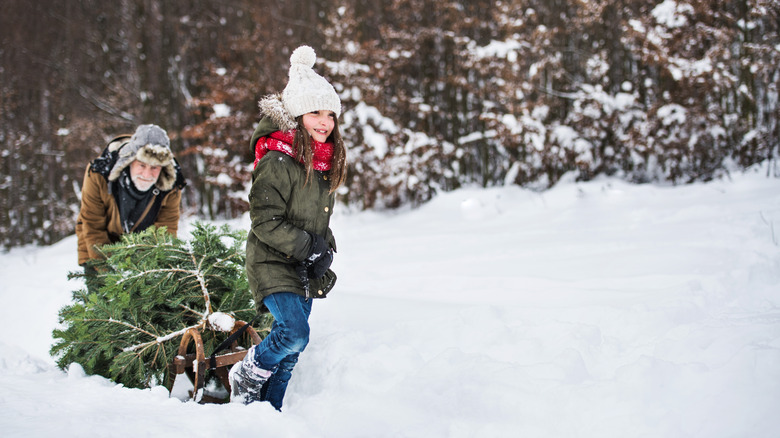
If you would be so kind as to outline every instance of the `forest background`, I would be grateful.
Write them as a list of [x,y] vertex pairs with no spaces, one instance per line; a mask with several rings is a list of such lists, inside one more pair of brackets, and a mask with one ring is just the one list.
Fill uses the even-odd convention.
[[[131,133],[139,123],[155,123],[167,129],[189,184],[183,198],[184,213],[209,219],[234,218],[244,213],[253,153],[247,142],[258,119],[257,102],[261,96],[281,91],[285,84],[291,50],[306,43],[318,52],[317,71],[331,81],[343,100],[341,127],[349,152],[349,178],[338,199],[353,209],[388,209],[423,204],[437,193],[462,187],[516,184],[543,191],[563,178],[587,180],[606,174],[637,183],[681,184],[721,177],[755,163],[780,158],[778,87],[780,80],[780,3],[776,0],[574,0],[387,0],[287,0],[283,1],[161,0],[6,0],[0,15],[0,206],[0,245],[49,244],[73,233],[85,167],[116,134]],[[780,177],[771,165],[768,177]]]

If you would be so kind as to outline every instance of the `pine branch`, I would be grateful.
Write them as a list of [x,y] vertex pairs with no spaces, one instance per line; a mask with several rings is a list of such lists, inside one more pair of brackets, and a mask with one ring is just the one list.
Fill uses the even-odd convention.
[[[226,225],[219,229],[211,225],[195,223],[190,243],[173,237],[163,229],[152,228],[140,233],[124,235],[119,243],[99,248],[106,258],[95,262],[95,267],[100,273],[97,285],[88,290],[74,291],[72,304],[60,310],[60,321],[66,329],[54,329],[55,342],[50,353],[59,356],[56,363],[63,368],[74,362],[81,363],[87,373],[102,375],[128,387],[147,388],[151,381],[163,382],[178,348],[167,347],[168,343],[191,329],[199,330],[205,350],[214,348],[224,335],[209,325],[209,318],[216,313],[225,313],[239,320],[242,315],[250,316],[255,306],[246,279],[244,252],[246,233],[231,231]],[[245,337],[239,341],[243,347],[251,347],[251,340]],[[272,318],[261,319],[260,326],[270,326]],[[256,331],[263,333],[269,331],[259,326]]]
[[164,272],[175,273],[185,273],[190,275],[183,277],[186,278],[192,276],[197,278],[199,274],[197,271],[181,269],[179,268],[166,268],[164,269],[157,269],[145,270],[131,276],[120,279],[116,284],[121,284],[131,280],[141,278],[149,274],[156,273]]
[[206,320],[207,316],[183,304],[180,304],[180,307],[188,311],[189,311],[198,316],[203,320]]
[[113,319],[85,319],[82,321],[89,322],[105,322],[117,324],[125,326],[150,336],[155,337],[153,334],[147,331],[128,323],[121,321]]
[[186,327],[180,330],[161,337],[156,337],[154,341],[150,341],[145,343],[132,346],[124,348],[123,351],[128,352],[134,351],[151,345],[157,344],[161,344],[167,341],[183,335],[187,330],[192,329],[202,329],[205,325],[205,321],[201,321],[201,323],[188,327]]
[[[211,298],[207,288],[205,279],[202,274],[202,265],[206,258],[205,254],[204,256],[197,265],[197,277],[203,296],[205,304],[206,310],[205,315],[208,316],[212,311],[211,302]],[[195,262],[195,257],[193,253],[193,262]]]

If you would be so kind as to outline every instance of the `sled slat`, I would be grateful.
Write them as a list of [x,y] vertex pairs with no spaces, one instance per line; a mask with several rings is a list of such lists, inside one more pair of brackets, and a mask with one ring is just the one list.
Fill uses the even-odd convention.
[[[233,352],[215,356],[217,368],[232,365],[241,360],[246,356],[247,350]],[[182,374],[186,368],[192,368],[192,364],[196,357],[196,353],[191,353],[184,356],[176,356],[173,361],[172,367],[176,374]]]

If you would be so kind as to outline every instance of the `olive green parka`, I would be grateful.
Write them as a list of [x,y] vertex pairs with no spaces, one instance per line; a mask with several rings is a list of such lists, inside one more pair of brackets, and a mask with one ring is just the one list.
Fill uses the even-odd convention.
[[[322,235],[335,253],[336,243],[329,225],[335,202],[335,194],[330,193],[329,173],[313,170],[308,182],[304,166],[292,157],[277,151],[268,151],[258,162],[253,172],[251,190],[249,194],[251,227],[246,244],[246,266],[250,289],[253,293],[258,311],[267,311],[261,300],[276,292],[291,292],[309,298],[324,298],[335,283],[337,275],[330,269],[321,279],[302,278],[302,262],[310,253],[312,241],[309,233]],[[293,129],[297,124],[284,109],[278,95],[267,97],[260,102],[262,118],[251,137],[250,144],[253,151],[258,140],[276,131]]]

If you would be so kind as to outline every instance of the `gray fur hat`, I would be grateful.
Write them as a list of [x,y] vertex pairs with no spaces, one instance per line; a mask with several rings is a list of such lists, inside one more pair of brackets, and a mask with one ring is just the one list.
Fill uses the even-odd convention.
[[162,167],[156,186],[162,191],[167,191],[172,189],[176,180],[176,172],[173,155],[170,149],[170,140],[165,130],[153,124],[140,125],[127,143],[119,144],[112,143],[109,148],[119,148],[118,157],[108,177],[109,182],[118,179],[124,169],[128,167],[133,161],[137,160],[152,166],[158,166]]
[[338,118],[341,112],[341,104],[340,99],[334,88],[326,79],[314,72],[312,68],[316,60],[316,54],[312,48],[304,45],[294,50],[290,58],[289,81],[282,93],[282,100],[286,109],[294,118],[313,111],[328,110],[334,112]]

